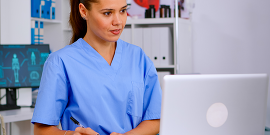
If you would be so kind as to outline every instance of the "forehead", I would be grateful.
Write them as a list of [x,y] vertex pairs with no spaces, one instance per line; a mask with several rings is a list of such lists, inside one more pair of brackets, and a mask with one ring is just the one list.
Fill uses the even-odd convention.
[[115,9],[119,9],[127,5],[126,0],[98,0],[98,3],[93,3],[93,8],[104,9],[104,8]]

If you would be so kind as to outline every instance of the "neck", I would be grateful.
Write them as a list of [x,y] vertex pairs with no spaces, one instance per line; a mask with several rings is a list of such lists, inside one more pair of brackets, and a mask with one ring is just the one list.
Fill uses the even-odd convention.
[[115,50],[115,46],[116,48],[115,44],[117,43],[113,42],[109,42],[102,39],[94,34],[94,35],[86,33],[85,37],[83,39],[98,52],[101,53],[108,53],[108,51],[113,50]]
[[111,64],[111,63],[113,59],[116,48],[116,42],[109,42],[102,39],[94,34],[92,34],[86,33],[85,37],[83,39],[92,47],[107,61],[110,66]]

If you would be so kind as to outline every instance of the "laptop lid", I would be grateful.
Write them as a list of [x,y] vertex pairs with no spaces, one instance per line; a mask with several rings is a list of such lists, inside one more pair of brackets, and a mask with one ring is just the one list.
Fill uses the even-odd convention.
[[268,76],[265,74],[224,74],[222,75],[168,75],[164,77],[164,81],[161,116],[160,135],[264,135],[266,110],[268,83]]

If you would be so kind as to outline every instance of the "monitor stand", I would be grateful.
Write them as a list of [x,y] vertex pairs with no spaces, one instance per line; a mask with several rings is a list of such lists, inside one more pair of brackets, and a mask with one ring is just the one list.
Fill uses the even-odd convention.
[[17,105],[17,96],[16,92],[17,94],[16,88],[11,89],[7,88],[6,89],[6,105],[0,105],[0,111],[8,110],[19,109],[22,107],[18,106]]

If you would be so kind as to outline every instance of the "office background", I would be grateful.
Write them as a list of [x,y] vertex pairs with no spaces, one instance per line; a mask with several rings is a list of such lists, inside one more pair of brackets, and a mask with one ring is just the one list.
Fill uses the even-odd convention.
[[[259,0],[255,1],[249,0],[225,0],[227,1],[219,0],[203,0],[205,1],[196,0],[192,18],[193,32],[193,55],[194,73],[214,74],[223,73],[229,74],[230,73],[234,74],[239,73],[266,73],[270,76],[270,14],[270,8],[266,5],[270,4],[270,0]],[[270,94],[268,91],[267,115],[266,126],[270,127]]]
[[[215,74],[244,73],[266,73],[270,76],[270,15],[269,0],[259,0],[255,1],[251,0],[228,0],[224,1],[218,0],[186,0],[190,7],[188,7],[191,12],[190,20],[181,20],[186,26],[180,24],[178,32],[183,36],[192,33],[191,42],[183,42],[179,41],[179,44],[184,43],[188,44],[191,49],[191,53],[187,54],[188,58],[184,59],[181,54],[186,50],[174,50],[175,53],[173,57],[181,61],[173,63],[180,63],[183,61],[189,61],[185,63],[191,63],[189,67],[190,73]],[[31,43],[31,22],[34,18],[31,18],[31,0],[0,0],[0,44],[27,44]],[[44,43],[49,43],[52,51],[53,52],[62,48],[69,43],[71,32],[67,22],[69,9],[68,0],[56,0],[56,19],[48,21],[44,19],[38,19],[44,22]],[[270,128],[270,94],[269,92],[267,111],[266,126]],[[20,97],[31,97],[31,89],[23,88],[20,92]],[[20,98],[17,104],[27,105],[31,102],[32,98]],[[171,27],[174,32],[174,20],[169,24]],[[130,22],[129,28],[136,27],[140,25],[133,25]],[[176,71],[179,65],[173,65],[173,70]],[[25,124],[22,122],[14,126],[21,126]],[[180,28],[187,29],[181,32]],[[195,7],[191,6],[193,2],[195,3]],[[188,71],[181,73],[189,73]],[[180,48],[181,45],[176,45]]]

